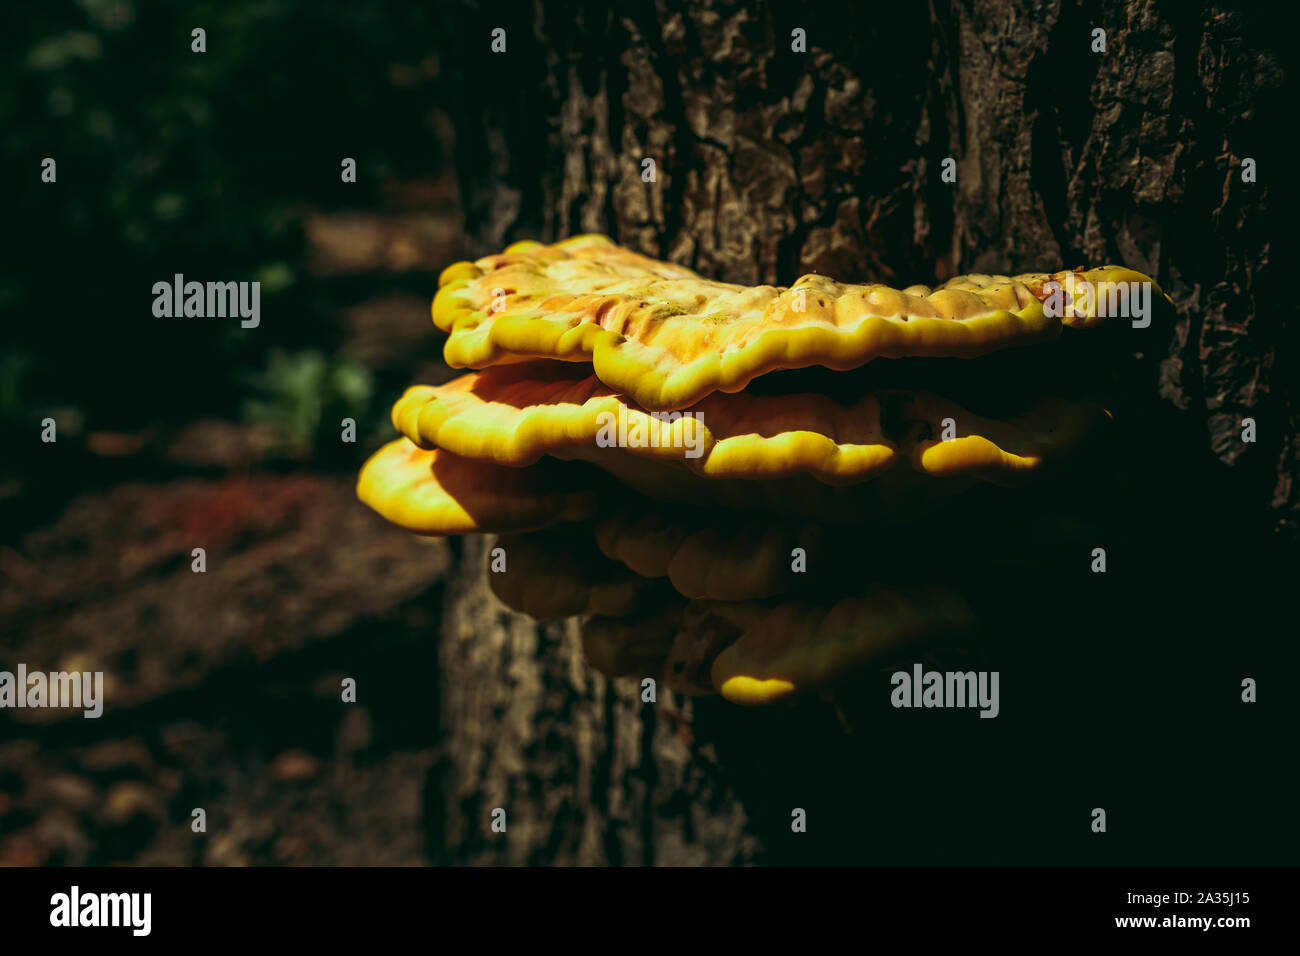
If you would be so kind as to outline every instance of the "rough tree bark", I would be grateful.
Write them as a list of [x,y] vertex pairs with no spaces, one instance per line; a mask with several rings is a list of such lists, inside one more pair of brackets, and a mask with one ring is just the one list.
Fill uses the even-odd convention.
[[[619,4],[460,7],[448,14],[443,72],[453,94],[457,160],[466,212],[465,255],[486,255],[514,240],[595,232],[730,282],[787,284],[811,270],[848,281],[933,282],[961,272],[1016,272],[1117,261],[1155,276],[1176,301],[1178,322],[1143,341],[1132,379],[1210,466],[1220,464],[1244,513],[1261,519],[1274,537],[1294,541],[1300,509],[1294,329],[1286,331],[1271,243],[1280,215],[1275,186],[1284,164],[1269,118],[1284,116],[1279,38],[1262,10],[1228,4],[1084,3],[999,0],[862,5],[629,0]],[[458,863],[716,863],[811,859],[789,841],[789,805],[764,776],[765,747],[785,748],[784,776],[815,772],[792,756],[812,734],[840,734],[834,713],[815,701],[783,715],[738,715],[714,701],[645,704],[584,668],[574,625],[541,628],[501,610],[482,582],[482,543],[470,541],[448,592],[441,649],[443,756],[430,784],[435,860]],[[486,822],[495,806],[509,811],[509,839],[495,839]],[[506,28],[507,53],[487,53],[489,32]],[[1258,443],[1240,442],[1242,417],[1258,421]],[[1259,182],[1242,182],[1242,158],[1257,159]],[[940,164],[955,158],[957,182],[942,182]],[[807,52],[792,51],[794,29],[806,30]],[[1106,52],[1092,51],[1096,27],[1105,30]],[[655,161],[655,182],[641,179],[645,157]]]

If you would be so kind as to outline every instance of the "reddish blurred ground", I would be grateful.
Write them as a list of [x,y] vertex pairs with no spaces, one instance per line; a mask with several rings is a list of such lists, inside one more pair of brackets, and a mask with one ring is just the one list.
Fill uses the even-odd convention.
[[[327,472],[280,452],[275,434],[264,427],[224,421],[196,421],[179,430],[60,437],[58,453],[85,475],[75,494],[38,525],[0,546],[0,669],[104,671],[106,711],[97,721],[66,710],[0,711],[0,864],[417,864],[426,861],[425,784],[437,742],[436,627],[449,549],[394,530],[354,500],[351,466]],[[337,310],[344,350],[376,373],[399,369],[407,381],[447,377],[428,310],[437,271],[454,258],[458,222],[448,185],[440,182],[395,186],[391,211],[311,215],[303,222],[311,244],[307,267],[318,278],[369,282],[374,296]],[[357,703],[340,700],[345,676],[357,681]],[[206,833],[190,829],[195,807],[206,810]],[[206,550],[206,573],[191,570],[195,547]],[[7,498],[32,493],[19,482],[2,490]]]

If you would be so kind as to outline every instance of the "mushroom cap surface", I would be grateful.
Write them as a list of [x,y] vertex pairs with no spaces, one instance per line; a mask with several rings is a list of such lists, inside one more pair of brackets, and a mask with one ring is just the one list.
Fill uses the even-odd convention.
[[934,289],[917,284],[900,290],[877,284],[848,285],[820,275],[805,275],[788,288],[765,285],[750,287],[706,280],[687,268],[656,260],[619,246],[603,236],[579,236],[550,245],[518,243],[500,254],[445,269],[432,308],[434,322],[449,335],[443,354],[453,368],[481,368],[535,358],[592,362],[599,380],[649,410],[685,409],[715,391],[735,392],[769,371],[819,365],[838,370],[854,369],[877,357],[936,356],[971,357],[1002,349],[1050,340],[1067,327],[1090,328],[1104,321],[1102,298],[1065,297],[1061,309],[1043,307],[1053,282],[1068,288],[1149,282],[1153,304],[1168,300],[1149,276],[1118,266],[1012,276],[972,275],[955,277]]

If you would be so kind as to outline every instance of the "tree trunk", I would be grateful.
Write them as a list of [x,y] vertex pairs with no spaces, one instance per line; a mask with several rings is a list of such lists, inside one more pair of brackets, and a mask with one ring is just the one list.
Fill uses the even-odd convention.
[[[448,16],[443,70],[451,95],[469,258],[496,252],[511,241],[595,232],[727,282],[788,284],[807,271],[858,282],[933,283],[958,273],[1040,271],[1117,262],[1153,275],[1175,300],[1177,323],[1133,333],[1129,385],[1149,406],[1150,443],[1177,442],[1202,479],[1221,481],[1250,547],[1295,540],[1300,517],[1296,464],[1300,450],[1295,333],[1285,329],[1278,267],[1269,254],[1281,212],[1274,185],[1287,166],[1268,119],[1284,117],[1280,32],[1261,9],[1212,4],[979,2],[840,5],[630,1],[614,5],[461,8]],[[904,780],[917,755],[865,750],[822,700],[755,715],[713,699],[642,704],[633,687],[606,681],[584,665],[575,624],[541,627],[503,610],[485,587],[483,541],[467,541],[447,595],[440,654],[442,758],[431,782],[435,860],[452,863],[703,863],[951,859],[938,848],[920,849],[872,814],[892,812],[869,766],[835,767],[834,760],[875,760],[885,782]],[[790,833],[791,809],[814,806],[864,824],[802,843]],[[1177,535],[1198,535],[1196,520],[1160,488],[1150,488]],[[992,862],[993,834],[962,842],[962,860]],[[928,793],[916,796],[916,820],[941,819],[952,808]],[[1051,828],[1064,807],[1040,801],[1028,817]],[[487,51],[495,27],[506,29],[507,52]],[[1038,782],[1077,783],[1065,764]],[[1258,182],[1242,182],[1242,160],[1257,160]],[[508,813],[505,835],[489,828],[496,807]],[[1245,417],[1257,421],[1258,441],[1240,440]],[[955,160],[955,183],[940,176],[947,158]],[[806,34],[806,53],[792,49],[796,29]],[[968,816],[1001,812],[979,801]],[[1099,796],[1079,793],[1075,812]]]

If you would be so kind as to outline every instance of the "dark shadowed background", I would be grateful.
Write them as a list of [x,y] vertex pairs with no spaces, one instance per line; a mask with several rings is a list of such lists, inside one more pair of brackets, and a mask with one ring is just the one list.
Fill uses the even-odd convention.
[[[48,711],[0,712],[0,863],[323,864],[516,863],[1294,863],[1294,723],[1286,721],[1300,501],[1297,330],[1279,255],[1286,174],[1283,35],[1263,3],[943,2],[851,6],[801,3],[325,4],[298,0],[183,3],[46,2],[6,16],[0,64],[6,251],[0,270],[0,668],[105,670],[110,686],[101,720]],[[573,623],[540,627],[501,608],[481,581],[482,541],[421,541],[389,527],[353,499],[355,469],[391,432],[387,410],[406,385],[450,378],[428,310],[440,269],[524,238],[551,240],[590,230],[727,281],[788,283],[807,271],[901,286],[973,271],[1015,272],[1120,262],[1154,276],[1173,297],[1179,319],[1129,346],[1104,373],[1122,382],[1129,411],[1114,452],[1079,474],[1069,492],[1113,544],[1106,578],[1088,574],[1089,532],[989,611],[1004,698],[998,721],[891,711],[885,675],[849,712],[818,699],[759,713],[666,695],[652,708],[585,668]],[[152,285],[177,273],[196,280],[261,281],[261,323],[152,316]],[[486,830],[494,806],[510,808],[509,840]],[[809,833],[789,833],[790,808],[809,810]],[[1239,702],[1245,676],[1260,681],[1260,703]],[[1108,808],[1108,834],[1087,828],[1095,806]],[[339,702],[342,678],[357,679],[358,703]],[[357,444],[339,441],[343,417],[358,421]],[[208,832],[190,832],[192,808],[206,808]],[[207,573],[190,572],[193,547],[207,549]],[[340,182],[342,158],[357,160],[358,182]],[[1257,419],[1258,442],[1240,442],[1245,416]],[[958,182],[940,181],[943,158],[957,159]],[[206,29],[207,53],[191,53],[192,28]],[[43,158],[57,160],[57,183],[40,182]],[[1242,183],[1242,158],[1257,160],[1258,182]],[[56,419],[58,442],[39,440],[44,418]],[[506,53],[489,52],[495,27],[506,29]],[[807,31],[807,53],[790,51],[793,29]],[[1107,30],[1107,52],[1091,51],[1095,26]],[[641,180],[643,158],[656,159],[657,182]]]

